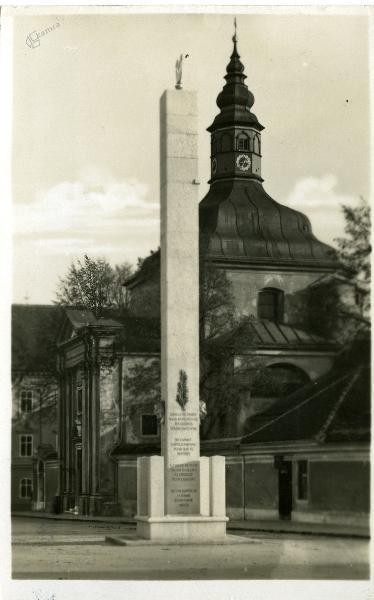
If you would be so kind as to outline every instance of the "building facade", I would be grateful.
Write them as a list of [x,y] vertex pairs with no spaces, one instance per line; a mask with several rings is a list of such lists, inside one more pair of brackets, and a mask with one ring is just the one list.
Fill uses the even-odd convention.
[[11,459],[11,502],[13,510],[54,510],[58,492],[59,466],[58,458],[59,436],[58,407],[59,403],[59,384],[56,366],[56,338],[63,311],[59,307],[41,306],[13,305],[12,310],[12,416]]

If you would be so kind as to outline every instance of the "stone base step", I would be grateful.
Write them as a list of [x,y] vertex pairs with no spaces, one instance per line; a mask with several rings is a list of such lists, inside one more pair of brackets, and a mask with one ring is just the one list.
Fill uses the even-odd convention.
[[253,538],[236,535],[228,535],[224,538],[211,540],[212,541],[201,541],[193,540],[180,542],[182,541],[149,540],[139,538],[135,536],[133,537],[127,536],[114,536],[110,535],[105,537],[105,541],[110,544],[114,545],[129,546],[147,546],[151,545],[160,546],[200,545],[219,545],[254,544],[261,543],[261,540],[253,539]]

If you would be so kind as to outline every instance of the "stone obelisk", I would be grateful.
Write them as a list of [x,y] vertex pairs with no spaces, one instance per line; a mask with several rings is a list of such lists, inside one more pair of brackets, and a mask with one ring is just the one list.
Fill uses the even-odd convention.
[[165,90],[160,101],[161,273],[161,360],[162,398],[165,404],[165,414],[162,429],[162,456],[138,458],[138,502],[137,529],[139,536],[149,539],[181,542],[222,540],[226,531],[225,500],[225,457],[200,457],[199,436],[199,243],[198,198],[197,92],[181,90],[181,82],[177,80],[176,90]]
[[161,128],[161,313],[161,380],[162,398],[166,399],[165,408],[165,422],[162,433],[162,453],[164,457],[166,483],[165,507],[167,514],[199,514],[199,351],[199,272],[198,197],[197,174],[198,166],[197,143],[197,96],[195,92],[177,89],[164,92],[160,106]]

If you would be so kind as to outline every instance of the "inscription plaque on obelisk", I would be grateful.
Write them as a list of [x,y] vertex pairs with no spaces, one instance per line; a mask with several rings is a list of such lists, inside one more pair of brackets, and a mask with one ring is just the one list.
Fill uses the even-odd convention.
[[199,326],[199,258],[198,199],[196,182],[198,166],[197,149],[197,93],[178,90],[166,90],[161,99],[160,114],[161,156],[161,352],[162,397],[165,402],[165,420],[162,433],[162,452],[165,462],[165,514],[200,514],[199,489]]

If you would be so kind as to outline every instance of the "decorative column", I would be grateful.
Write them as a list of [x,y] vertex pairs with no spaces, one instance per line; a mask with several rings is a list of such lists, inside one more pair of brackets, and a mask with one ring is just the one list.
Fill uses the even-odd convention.
[[89,449],[90,459],[90,485],[89,514],[98,514],[100,511],[100,494],[98,493],[99,483],[99,461],[100,443],[99,424],[100,402],[100,365],[98,353],[98,341],[95,335],[90,335],[89,343],[90,377],[90,408],[89,417],[90,439]]
[[82,377],[82,413],[81,417],[82,421],[81,426],[82,456],[82,489],[80,507],[80,512],[85,515],[88,514],[88,508],[89,480],[90,457],[89,448],[89,434],[90,430],[89,419],[89,375],[88,377],[89,370],[86,359],[84,360],[81,367]]

